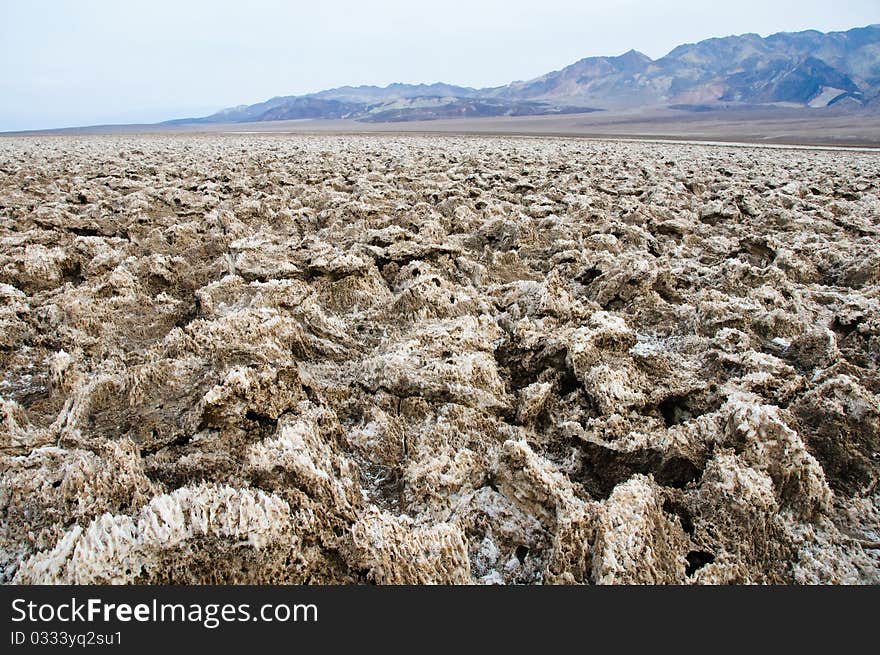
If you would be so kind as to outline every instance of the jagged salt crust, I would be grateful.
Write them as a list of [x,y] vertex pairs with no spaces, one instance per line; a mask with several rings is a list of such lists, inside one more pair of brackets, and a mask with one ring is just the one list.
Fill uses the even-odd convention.
[[539,138],[216,136],[1,139],[0,150],[0,580],[7,583],[678,584],[880,582],[880,375],[880,164],[874,154]]

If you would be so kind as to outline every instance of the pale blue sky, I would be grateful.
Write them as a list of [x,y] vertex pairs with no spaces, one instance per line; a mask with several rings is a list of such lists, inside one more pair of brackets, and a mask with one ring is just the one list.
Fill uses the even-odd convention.
[[828,31],[880,22],[880,1],[742,0],[725,4],[696,0],[645,1],[635,0],[446,0],[421,3],[413,0],[294,2],[275,0],[114,0],[0,0],[0,131],[108,123],[153,122],[172,118],[207,114],[227,106],[255,103],[273,96],[306,93],[342,85],[440,81],[471,86],[497,85],[534,77],[591,55],[616,55],[634,47],[657,59],[680,43],[745,32],[769,33],[813,28]]

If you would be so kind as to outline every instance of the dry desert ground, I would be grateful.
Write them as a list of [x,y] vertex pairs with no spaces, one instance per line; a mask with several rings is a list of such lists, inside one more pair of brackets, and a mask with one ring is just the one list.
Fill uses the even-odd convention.
[[420,136],[131,135],[0,138],[0,581],[11,583],[880,583],[880,373],[880,157],[877,153],[543,138]]

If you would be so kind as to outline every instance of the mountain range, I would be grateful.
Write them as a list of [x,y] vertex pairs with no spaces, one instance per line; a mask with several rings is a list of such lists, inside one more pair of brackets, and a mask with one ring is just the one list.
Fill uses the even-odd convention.
[[463,117],[544,115],[654,107],[669,107],[692,111],[770,106],[873,108],[880,106],[880,23],[841,32],[806,31],[774,34],[767,37],[751,34],[714,38],[677,47],[656,61],[634,49],[619,56],[586,58],[537,78],[496,87],[477,89],[446,84],[394,84],[384,87],[371,86],[341,87],[301,96],[280,96],[258,104],[230,107],[207,117],[176,119],[165,124],[231,123],[296,119],[350,119],[369,122],[390,122]]

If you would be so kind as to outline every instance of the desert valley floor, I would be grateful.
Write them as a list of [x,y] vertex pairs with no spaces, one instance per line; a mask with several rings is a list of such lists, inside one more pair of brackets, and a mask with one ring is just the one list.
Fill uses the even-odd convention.
[[150,136],[0,138],[0,581],[20,583],[880,583],[880,154],[503,136]]

